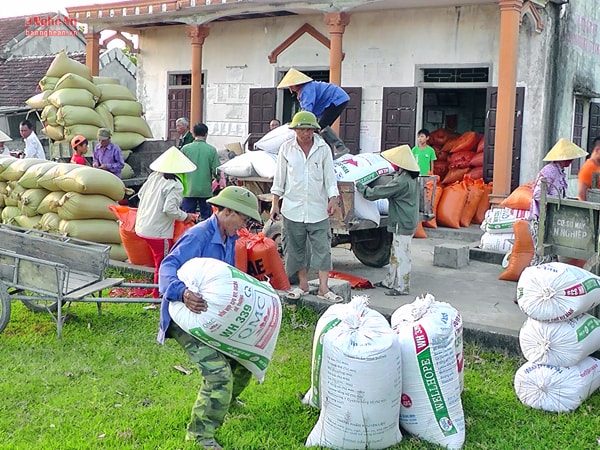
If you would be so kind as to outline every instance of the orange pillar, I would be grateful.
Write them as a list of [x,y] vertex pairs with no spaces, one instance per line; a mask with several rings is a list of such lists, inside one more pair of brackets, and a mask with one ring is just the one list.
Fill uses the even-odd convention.
[[[522,4],[522,0],[499,0],[500,14],[500,36],[498,70],[498,84],[494,152],[493,190],[491,202],[496,203],[500,201],[510,193],[512,168],[512,153],[514,134],[514,123],[518,53],[519,30]],[[516,166],[514,170],[520,170]]]
[[[342,48],[342,43],[345,27],[349,24],[350,18],[348,14],[341,12],[329,13],[325,15],[325,22],[328,28],[330,39],[330,82],[339,86],[341,85],[341,65],[343,57]],[[339,118],[332,126],[336,133],[339,133]]]
[[209,33],[209,27],[203,26],[194,26],[187,26],[187,33],[190,40],[192,53],[191,58],[191,98],[190,125],[192,126],[197,123],[202,122],[203,118],[202,103],[203,105],[202,92],[202,48],[205,39]]
[[85,34],[86,44],[86,66],[90,69],[92,76],[98,76],[99,72],[100,40],[100,33],[91,32]]

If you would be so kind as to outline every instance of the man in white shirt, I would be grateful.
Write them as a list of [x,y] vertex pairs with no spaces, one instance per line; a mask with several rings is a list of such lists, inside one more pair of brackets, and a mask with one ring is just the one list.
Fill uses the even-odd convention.
[[25,144],[25,158],[47,159],[42,145],[40,141],[34,131],[32,123],[28,120],[23,120],[20,124],[20,135],[24,138]]
[[287,274],[298,274],[299,286],[288,293],[288,298],[295,300],[309,292],[306,244],[309,240],[312,256],[310,266],[318,270],[319,284],[318,297],[330,302],[337,303],[344,299],[329,290],[328,283],[328,274],[331,269],[331,231],[329,216],[333,214],[338,205],[338,190],[330,147],[316,132],[320,127],[314,114],[307,111],[300,111],[293,118],[289,128],[295,130],[296,137],[285,142],[280,148],[272,188],[273,200],[270,216],[273,221],[280,220],[279,200],[283,199],[281,214],[283,218],[285,261]]

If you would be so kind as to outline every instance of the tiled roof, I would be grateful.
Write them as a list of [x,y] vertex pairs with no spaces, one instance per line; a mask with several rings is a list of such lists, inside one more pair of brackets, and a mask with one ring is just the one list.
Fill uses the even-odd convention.
[[17,17],[4,18],[0,19],[0,48],[2,48],[12,39],[16,37],[25,30],[26,26],[26,21],[28,16],[21,16]]
[[[25,101],[29,98],[37,93],[41,92],[38,83],[45,75],[55,55],[48,56],[34,56],[30,57],[16,58],[6,61],[0,61],[0,108],[4,109],[8,107],[21,108],[26,108]],[[85,64],[86,56],[84,52],[68,54],[70,58]]]

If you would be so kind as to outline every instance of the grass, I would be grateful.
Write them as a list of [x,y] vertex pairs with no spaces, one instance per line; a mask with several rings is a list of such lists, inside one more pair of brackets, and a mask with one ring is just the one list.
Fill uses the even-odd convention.
[[[145,311],[140,304],[103,304],[100,317],[94,304],[74,304],[64,328],[62,341],[57,341],[55,324],[47,313],[34,314],[14,301],[11,321],[0,337],[0,449],[193,449],[193,444],[184,442],[185,428],[200,382],[197,370],[187,376],[173,368],[178,365],[194,369],[180,347],[169,339],[164,347],[155,342],[159,311]],[[600,395],[595,394],[572,414],[554,414],[530,409],[519,402],[513,390],[513,375],[523,361],[466,344],[465,389],[462,398],[467,427],[465,449],[597,449],[600,432]],[[300,404],[296,394],[306,392],[310,385],[310,363],[313,333],[317,317],[310,309],[291,311],[286,309],[282,329],[273,360],[263,385],[253,382],[241,397],[246,406],[234,406],[216,437],[229,450],[300,449],[318,418],[318,410]],[[394,449],[437,449],[435,446],[406,436]]]

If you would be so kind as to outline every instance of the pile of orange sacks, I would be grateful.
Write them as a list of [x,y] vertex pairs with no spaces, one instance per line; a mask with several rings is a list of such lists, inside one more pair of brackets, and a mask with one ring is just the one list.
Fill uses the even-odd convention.
[[[492,182],[485,184],[482,178],[474,179],[466,173],[461,180],[445,186],[436,183],[433,206],[434,218],[419,225],[414,238],[427,238],[424,227],[433,228],[440,226],[451,228],[467,227],[473,224],[481,224],[485,217],[485,213],[490,207],[489,195],[492,191]],[[430,184],[427,193],[429,199],[432,192]]]
[[430,133],[428,144],[435,150],[437,160],[434,163],[434,175],[439,175],[442,185],[448,185],[462,180],[464,175],[468,175],[473,179],[478,179],[483,177],[484,137],[482,134],[472,131],[468,131],[464,133],[460,134],[445,128],[440,128]]

